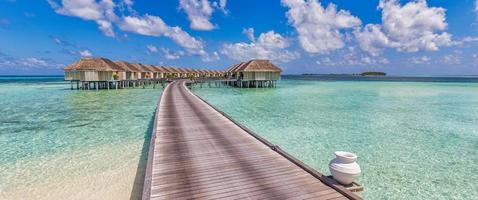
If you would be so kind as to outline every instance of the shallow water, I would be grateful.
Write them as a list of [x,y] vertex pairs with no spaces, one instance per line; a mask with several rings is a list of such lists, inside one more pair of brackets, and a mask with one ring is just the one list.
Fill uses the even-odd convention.
[[264,137],[325,174],[329,174],[328,163],[333,157],[333,152],[337,150],[346,150],[358,154],[363,173],[358,181],[366,188],[361,195],[367,199],[474,199],[478,194],[478,116],[478,83],[452,82],[347,81],[336,80],[332,81],[302,80],[284,79],[278,84],[278,88],[260,89],[219,88],[195,87],[194,91],[212,104]]
[[[342,81],[334,77],[327,81],[282,79],[277,88],[264,89],[210,88],[194,88],[194,91],[245,125],[325,174],[329,174],[327,165],[336,149],[357,152],[363,173],[358,181],[366,187],[362,195],[367,199],[472,199],[478,195],[478,163],[478,83],[436,82]],[[58,77],[0,77],[0,180],[0,199],[127,199],[140,197],[143,168],[155,106],[161,93],[161,89],[133,89],[102,91],[70,91],[69,86]]]
[[57,77],[9,78],[2,77],[0,83],[0,164],[0,199],[127,199],[140,196],[143,179],[143,167],[156,104],[161,93],[161,89],[130,89],[102,91],[83,91],[69,90],[69,85]]

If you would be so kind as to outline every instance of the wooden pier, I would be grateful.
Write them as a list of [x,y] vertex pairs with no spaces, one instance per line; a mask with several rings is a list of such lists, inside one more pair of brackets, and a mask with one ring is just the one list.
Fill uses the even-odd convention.
[[171,83],[167,86],[162,95],[156,113],[146,170],[143,194],[143,200],[156,199],[362,199],[358,196],[333,180],[321,174],[246,128],[195,95],[187,87],[188,80],[179,80]]

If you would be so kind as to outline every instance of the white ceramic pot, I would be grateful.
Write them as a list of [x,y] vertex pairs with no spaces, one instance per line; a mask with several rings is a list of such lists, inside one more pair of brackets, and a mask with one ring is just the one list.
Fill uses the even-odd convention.
[[340,151],[336,151],[335,154],[336,158],[333,159],[329,164],[329,168],[332,175],[335,180],[344,185],[348,185],[350,184],[360,175],[361,171],[360,166],[356,163],[357,157],[355,154],[348,152]]

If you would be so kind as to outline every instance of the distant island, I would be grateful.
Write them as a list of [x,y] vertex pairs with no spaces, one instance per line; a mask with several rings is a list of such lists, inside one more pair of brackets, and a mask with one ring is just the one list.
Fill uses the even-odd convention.
[[382,72],[364,72],[359,75],[363,76],[386,76],[386,73]]
[[386,76],[386,73],[382,72],[362,72],[364,73],[354,74],[321,74],[305,73],[301,75],[306,76],[318,76],[316,75],[322,76],[326,75],[327,76]]

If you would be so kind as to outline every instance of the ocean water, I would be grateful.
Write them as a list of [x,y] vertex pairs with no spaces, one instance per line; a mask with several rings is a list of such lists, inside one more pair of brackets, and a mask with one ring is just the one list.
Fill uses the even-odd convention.
[[[443,79],[429,78],[381,78],[377,81],[372,78],[359,79],[351,77],[308,77],[290,77],[279,82],[278,88],[261,89],[213,88],[193,88],[195,92],[248,127],[325,174],[329,174],[327,165],[336,150],[350,151],[358,154],[363,173],[359,181],[366,189],[361,195],[368,199],[474,199],[478,194],[478,86],[476,79],[450,78]],[[62,77],[0,77],[0,199],[134,199],[140,197],[144,166],[155,107],[162,89],[132,89],[101,91],[83,91],[69,90],[69,84],[62,81]]]
[[162,89],[132,89],[93,91],[83,91],[69,90],[70,84],[62,81],[63,77],[0,77],[0,199],[123,199],[138,198],[141,193],[146,156],[154,113]]
[[296,77],[287,78],[280,81],[277,88],[251,89],[194,87],[194,91],[209,102],[259,134],[324,174],[329,174],[328,163],[333,157],[333,152],[339,150],[354,152],[359,156],[358,162],[363,172],[358,181],[366,190],[360,194],[366,199],[476,199],[478,192],[478,85],[477,79],[448,78],[444,80],[432,78],[404,78],[388,80],[384,78],[375,79],[371,78],[309,77]]

